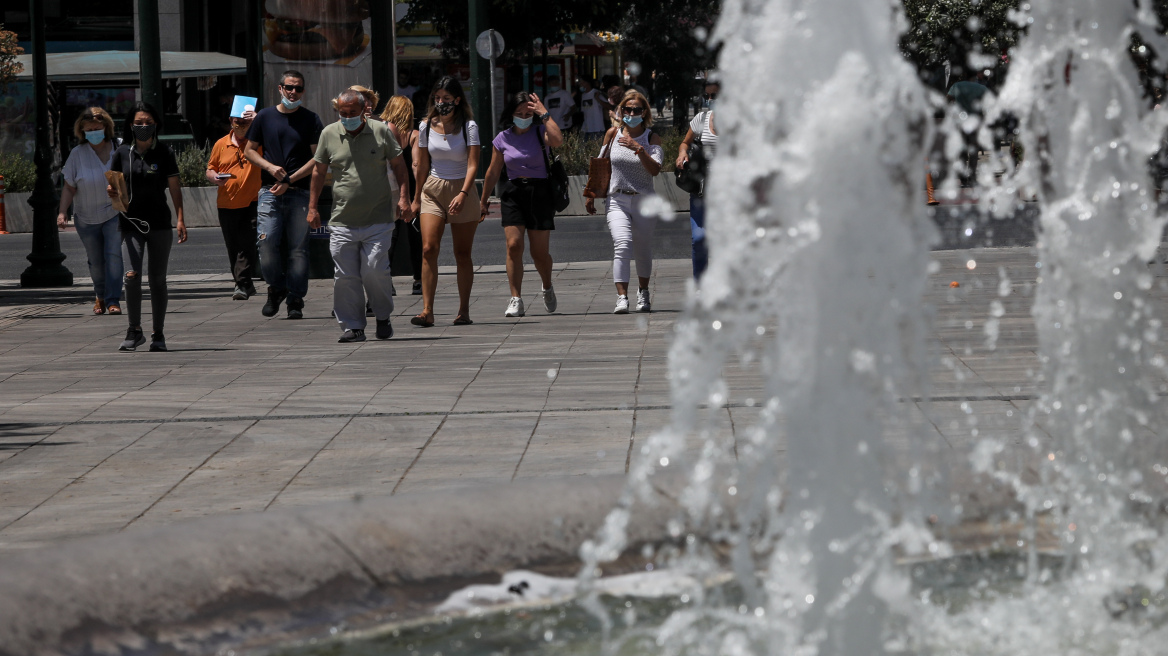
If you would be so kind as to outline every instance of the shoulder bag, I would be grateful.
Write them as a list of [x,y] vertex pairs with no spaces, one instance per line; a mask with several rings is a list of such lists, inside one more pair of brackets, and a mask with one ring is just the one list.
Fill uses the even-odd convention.
[[606,142],[600,156],[592,158],[589,163],[589,171],[587,183],[583,191],[583,195],[588,198],[605,198],[608,194],[608,189],[611,177],[611,161],[610,157],[611,145],[616,136]]
[[702,197],[704,190],[704,186],[706,167],[706,160],[701,145],[701,137],[705,132],[705,119],[699,123],[703,126],[701,134],[697,135],[688,152],[689,157],[684,167],[675,171],[675,182],[679,188],[694,196]]
[[561,212],[567,208],[570,203],[568,188],[568,178],[564,167],[558,156],[552,153],[549,160],[549,149],[546,145],[537,125],[536,134],[539,141],[544,160],[546,173],[551,186],[553,201],[553,206],[556,212]]

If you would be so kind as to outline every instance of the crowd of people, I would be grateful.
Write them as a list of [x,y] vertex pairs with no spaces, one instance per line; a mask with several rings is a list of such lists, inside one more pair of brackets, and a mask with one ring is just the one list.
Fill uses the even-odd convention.
[[[540,301],[549,314],[557,309],[549,244],[556,214],[549,154],[561,144],[574,116],[582,118],[578,130],[603,140],[599,157],[609,158],[612,172],[606,199],[606,218],[614,242],[613,277],[617,294],[614,314],[628,313],[631,263],[635,261],[638,280],[636,311],[651,311],[649,288],[655,216],[640,209],[665,161],[660,136],[652,131],[653,111],[643,90],[634,85],[606,95],[584,78],[573,96],[552,76],[547,99],[527,91],[508,96],[501,119],[501,131],[490,139],[491,157],[479,196],[480,128],[458,78],[445,76],[432,86],[424,115],[415,123],[414,103],[406,96],[391,96],[378,116],[379,94],[361,85],[344,89],[332,100],[337,119],[327,125],[302,103],[307,91],[303,75],[291,69],[281,76],[278,104],[258,111],[251,107],[230,118],[230,132],[214,143],[206,170],[207,181],[218,186],[218,214],[234,285],[231,298],[243,301],[257,295],[256,276],[266,283],[265,317],[275,317],[283,304],[288,319],[302,319],[308,288],[310,230],[322,226],[321,195],[331,177],[331,211],[327,221],[334,272],[333,314],[342,330],[338,342],[364,342],[368,316],[374,318],[377,339],[390,339],[394,304],[390,260],[398,239],[407,239],[413,271],[413,294],[422,295],[422,308],[410,323],[423,328],[434,326],[439,248],[448,224],[451,233],[459,302],[453,325],[471,325],[470,299],[474,278],[471,250],[478,225],[488,216],[492,197],[500,199],[510,296],[503,315],[522,318],[526,311],[522,293],[524,251],[528,248],[541,282]],[[146,343],[141,316],[143,274],[149,279],[151,308],[151,351],[166,351],[167,270],[171,245],[187,239],[175,153],[158,139],[159,113],[147,103],[137,103],[127,114],[120,140],[111,116],[100,108],[85,109],[73,126],[79,144],[67,158],[58,221],[63,228],[70,212],[85,248],[95,293],[94,314],[121,314],[123,280],[129,327],[119,350],[132,351]],[[695,141],[711,152],[717,140],[711,102],[718,89],[706,87],[710,110],[696,116],[676,163],[681,170]],[[703,227],[700,192],[692,199],[695,277],[700,275],[698,255]],[[587,198],[587,212],[596,213],[595,199]],[[120,173],[124,188],[106,172]]]

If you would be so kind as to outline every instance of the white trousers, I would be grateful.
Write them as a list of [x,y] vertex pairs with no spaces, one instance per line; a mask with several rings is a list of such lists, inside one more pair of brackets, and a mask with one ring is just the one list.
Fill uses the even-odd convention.
[[366,325],[366,295],[377,319],[389,319],[394,308],[389,257],[389,247],[394,225],[389,222],[363,227],[330,226],[330,251],[335,265],[334,286],[334,311],[338,322],[343,329],[364,329]]
[[657,220],[656,216],[644,216],[637,209],[640,200],[645,197],[638,195],[628,195],[616,193],[609,196],[607,200],[607,222],[614,245],[613,276],[614,282],[626,283],[630,282],[630,259],[635,259],[638,277],[650,278],[652,271],[652,256],[653,234]]

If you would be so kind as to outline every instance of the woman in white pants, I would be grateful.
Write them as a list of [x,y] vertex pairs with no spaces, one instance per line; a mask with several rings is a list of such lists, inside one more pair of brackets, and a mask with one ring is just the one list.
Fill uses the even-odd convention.
[[[654,193],[652,178],[661,172],[664,155],[660,137],[651,132],[652,116],[646,96],[635,90],[629,90],[616,107],[616,114],[621,117],[621,123],[607,131],[601,157],[607,149],[611,160],[612,173],[607,197],[607,222],[614,244],[613,277],[618,297],[613,314],[629,313],[628,286],[630,279],[630,259],[635,259],[639,284],[636,309],[640,312],[650,312],[651,301],[648,287],[652,270],[652,243],[656,217],[643,215],[640,208],[645,198]],[[596,213],[594,199],[588,197],[585,208],[591,215]]]

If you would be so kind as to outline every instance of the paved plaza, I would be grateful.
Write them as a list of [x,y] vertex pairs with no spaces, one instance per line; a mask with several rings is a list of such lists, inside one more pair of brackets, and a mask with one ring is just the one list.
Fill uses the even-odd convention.
[[[399,277],[394,339],[351,345],[336,344],[339,329],[330,317],[332,281],[313,281],[302,322],[260,317],[261,298],[234,303],[227,275],[180,276],[173,281],[166,334],[170,353],[117,353],[126,325],[124,317],[92,316],[83,280],[70,290],[21,290],[14,282],[0,284],[0,549],[29,548],[52,541],[192,518],[537,477],[578,476],[626,472],[640,441],[669,421],[667,354],[673,326],[683,309],[690,266],[688,260],[659,261],[653,280],[653,313],[616,316],[609,262],[557,264],[554,275],[560,310],[549,316],[529,290],[527,317],[506,320],[507,282],[502,267],[481,267],[476,277],[471,326],[451,326],[457,302],[452,269],[440,276],[435,328],[416,328],[407,322],[421,307],[407,280]],[[1022,418],[1038,390],[1035,334],[1030,310],[1036,267],[1031,249],[934,252],[941,269],[930,278],[929,302],[936,308],[932,341],[932,388],[927,398],[906,401],[911,427],[956,465],[967,459],[970,446],[990,435],[1015,446],[1022,441]],[[758,371],[735,363],[725,372],[732,392],[715,431],[724,439],[739,439],[756,414],[762,387]],[[987,349],[983,328],[991,301],[998,298],[999,268],[1007,270],[1015,293],[1007,297],[996,349]],[[954,480],[973,505],[1005,503],[986,481]],[[1001,458],[1031,459],[1031,450],[1016,447]],[[538,277],[529,270],[526,288],[538,288]],[[1157,285],[1152,299],[1162,307],[1165,295]]]

